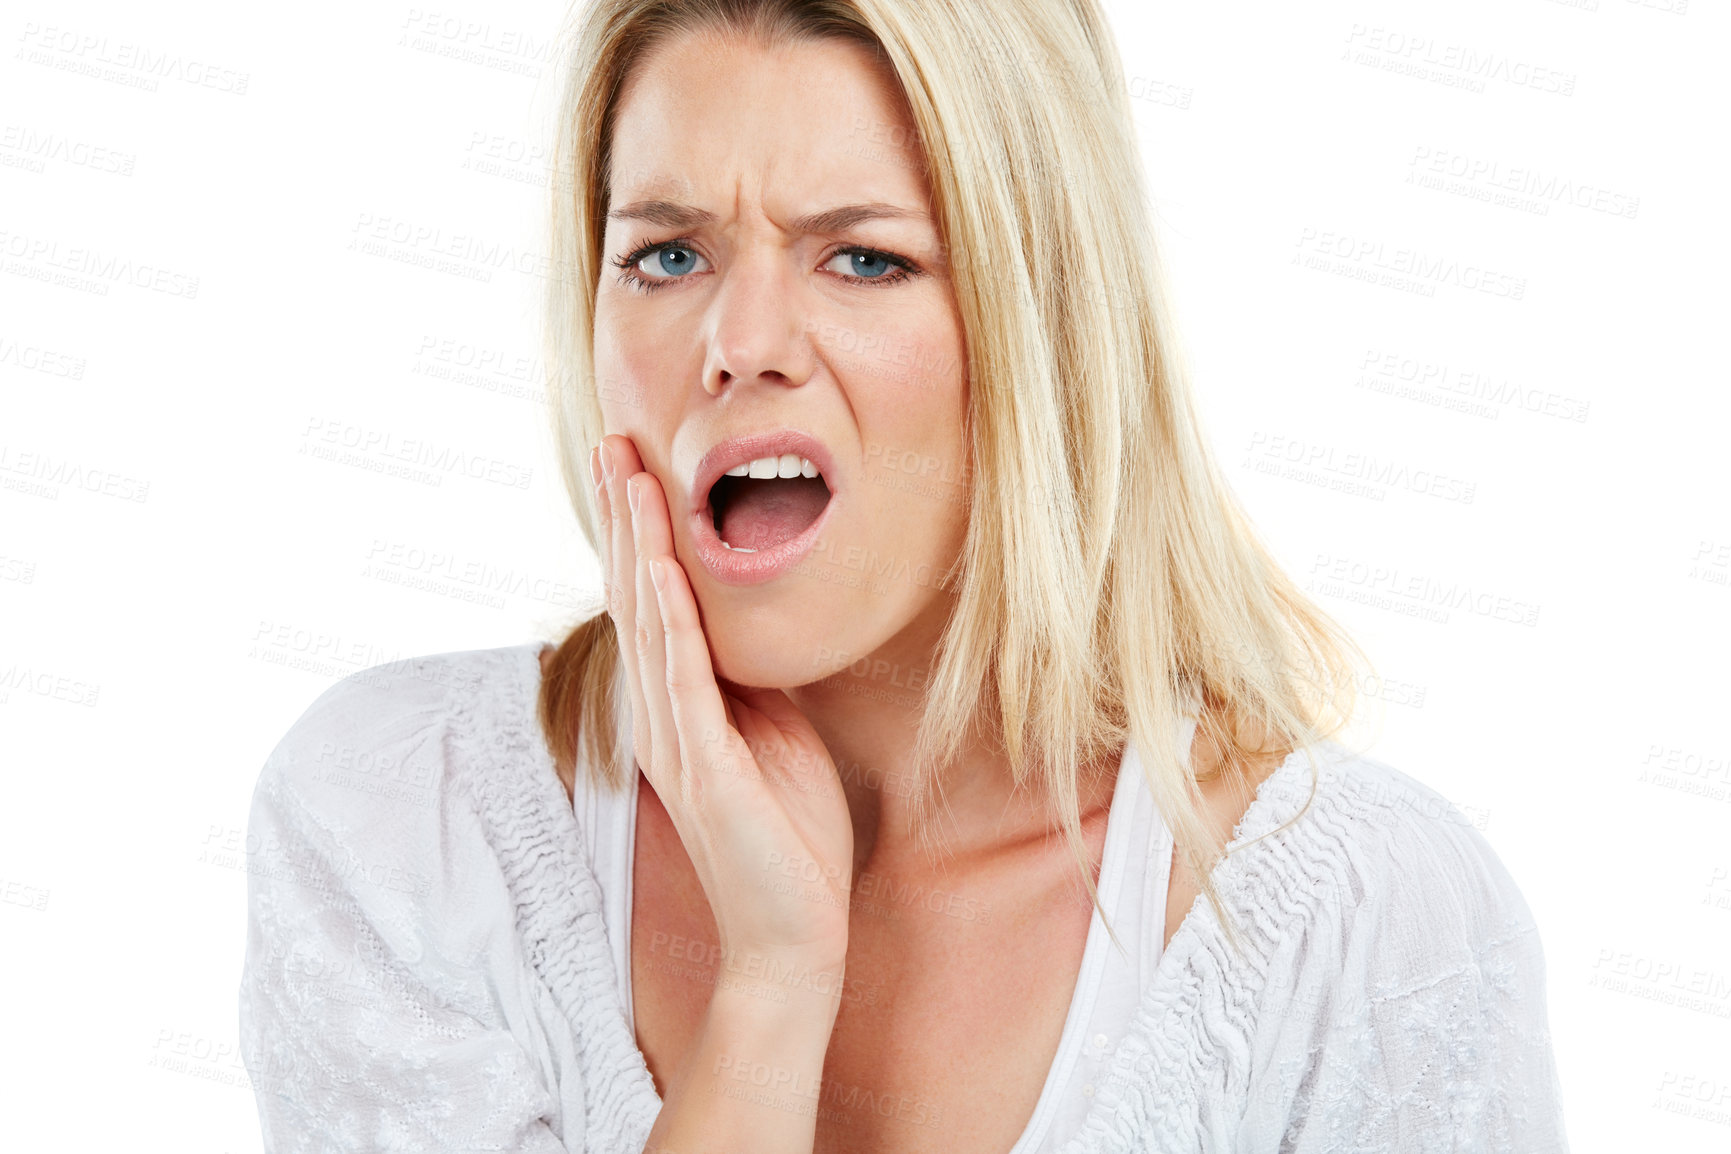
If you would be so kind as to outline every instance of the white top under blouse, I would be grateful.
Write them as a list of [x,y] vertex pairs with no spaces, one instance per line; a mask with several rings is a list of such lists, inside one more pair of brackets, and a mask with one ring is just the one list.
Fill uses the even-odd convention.
[[[640,1152],[661,1104],[636,1041],[631,1010],[629,917],[636,778],[624,794],[605,792],[581,766],[574,803],[568,803],[536,717],[541,643],[404,660],[355,674],[324,692],[267,759],[252,801],[247,957],[240,990],[241,1037],[268,1151],[509,1151],[563,1154]],[[1031,1120],[1010,1154],[1100,1154],[1132,1151],[1306,1154],[1341,1151],[1566,1151],[1545,1010],[1542,950],[1526,904],[1486,842],[1446,800],[1392,769],[1329,745],[1317,766],[1296,752],[1262,784],[1213,880],[1242,933],[1236,947],[1202,898],[1162,951],[1171,843],[1132,748],[1125,753],[1111,801],[1098,890],[1125,952],[1094,913],[1060,1043]]]

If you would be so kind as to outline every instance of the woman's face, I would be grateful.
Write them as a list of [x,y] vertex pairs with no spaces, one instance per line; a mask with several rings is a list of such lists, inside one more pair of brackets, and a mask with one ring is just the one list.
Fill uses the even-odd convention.
[[913,127],[894,85],[863,48],[833,39],[770,47],[707,32],[670,40],[637,64],[618,106],[611,144],[610,208],[596,309],[595,364],[606,432],[627,435],[666,493],[677,557],[693,584],[719,675],[742,685],[784,687],[807,684],[866,658],[922,666],[949,611],[950,595],[937,586],[961,548],[967,519],[966,368],[961,328]]

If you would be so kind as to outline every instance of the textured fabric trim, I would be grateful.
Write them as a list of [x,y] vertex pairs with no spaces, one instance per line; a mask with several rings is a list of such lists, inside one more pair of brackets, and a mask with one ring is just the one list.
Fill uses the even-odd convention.
[[[511,676],[501,684],[479,687],[472,696],[453,698],[451,731],[474,803],[515,903],[516,923],[530,962],[573,1027],[581,1069],[585,1117],[567,1120],[567,1133],[581,1136],[581,1150],[610,1151],[641,1150],[662,1104],[620,1004],[598,886],[584,859],[581,834],[556,774],[535,710],[540,642],[511,649]],[[509,701],[487,700],[494,693],[509,695]]]
[[[1255,849],[1272,850],[1267,841],[1254,848],[1243,843],[1277,829],[1304,805],[1291,803],[1312,764],[1301,752],[1293,752],[1262,784],[1235,831],[1234,849],[1212,872],[1219,896],[1239,927],[1242,953],[1235,951],[1207,898],[1199,895],[1164,951],[1129,1030],[1118,1047],[1082,1131],[1062,1147],[1063,1154],[1100,1154],[1105,1151],[1226,1149],[1230,1141],[1226,1133],[1204,1134],[1200,1105],[1204,1096],[1242,1097],[1248,1075],[1256,1005],[1271,953],[1280,940],[1268,923],[1269,905],[1287,906],[1289,896],[1252,883],[1275,881],[1279,872],[1258,867]],[[1293,828],[1305,852],[1329,852],[1319,842],[1339,844],[1338,837]],[[1163,1141],[1157,1146],[1138,1141],[1156,1135]],[[1320,816],[1314,803],[1308,816]],[[1306,780],[1301,795],[1311,794]]]

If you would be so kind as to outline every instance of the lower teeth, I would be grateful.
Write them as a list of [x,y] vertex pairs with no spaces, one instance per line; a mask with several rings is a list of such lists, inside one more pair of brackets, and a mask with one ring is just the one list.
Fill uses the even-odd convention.
[[758,551],[755,548],[735,547],[724,541],[722,542],[729,550],[742,553],[754,553]]

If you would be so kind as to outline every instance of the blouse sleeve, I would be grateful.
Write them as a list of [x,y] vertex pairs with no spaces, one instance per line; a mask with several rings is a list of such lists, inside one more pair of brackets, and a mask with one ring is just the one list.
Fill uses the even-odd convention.
[[268,1152],[479,1151],[566,1154],[549,1121],[558,1107],[535,1062],[508,1027],[504,1002],[511,996],[509,902],[489,874],[471,814],[447,792],[437,703],[368,684],[364,673],[329,689],[292,728],[268,759],[255,789],[248,826],[249,884],[246,957],[240,991],[240,1034]]
[[1339,880],[1324,887],[1327,910],[1305,947],[1309,964],[1294,964],[1275,1004],[1263,1008],[1282,1017],[1280,1057],[1266,1065],[1252,1089],[1252,1115],[1262,1106],[1264,1119],[1279,1128],[1278,1150],[1299,1154],[1473,1152],[1524,1154],[1566,1153],[1567,1145],[1547,1018],[1543,954],[1535,925],[1520,892],[1482,836],[1446,803],[1385,811],[1385,835]]

